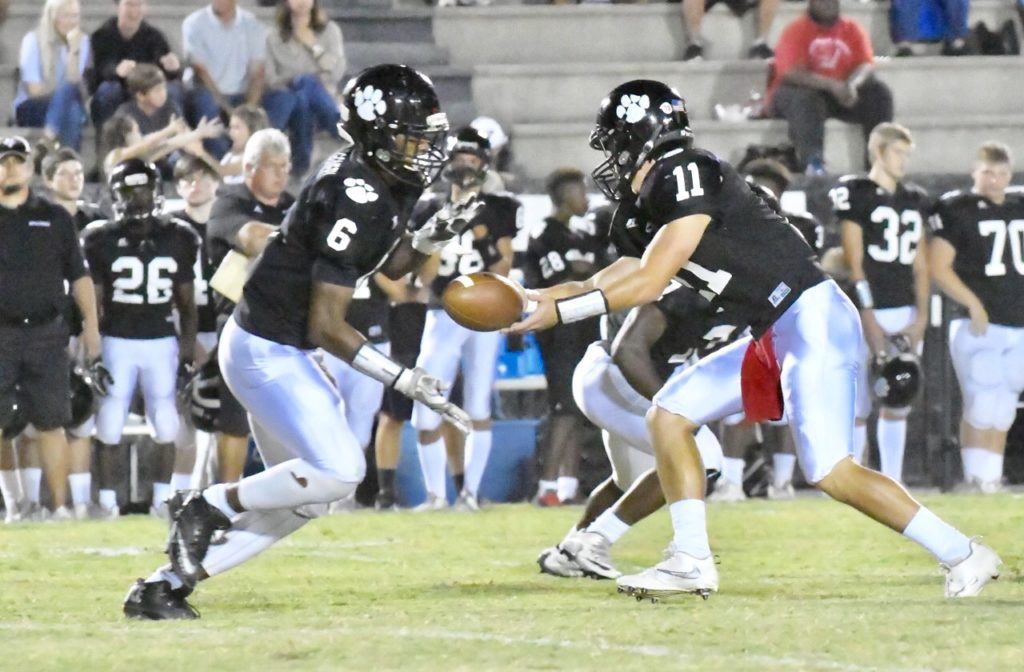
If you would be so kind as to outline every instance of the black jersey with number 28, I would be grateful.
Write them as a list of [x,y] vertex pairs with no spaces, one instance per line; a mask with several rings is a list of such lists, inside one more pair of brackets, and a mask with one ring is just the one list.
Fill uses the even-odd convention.
[[943,195],[936,209],[935,235],[948,241],[956,250],[953,269],[961,279],[982,302],[992,323],[1015,327],[1024,327],[1024,193],[1008,191],[1003,203],[997,204],[978,194],[956,191]]
[[759,337],[808,288],[823,281],[825,276],[813,259],[813,252],[798,231],[764,202],[730,164],[703,150],[678,148],[661,155],[643,182],[632,217],[617,214],[612,227],[621,226],[625,231],[613,232],[613,239],[622,251],[625,239],[636,249],[645,249],[663,226],[684,217],[703,214],[711,219],[687,264],[678,271],[677,278],[708,300],[715,311],[720,309],[734,317],[738,326],[749,325],[754,335]]
[[195,265],[201,241],[197,233],[185,222],[172,218],[167,218],[154,225],[151,233],[141,240],[127,235],[124,226],[117,222],[101,220],[87,226],[82,235],[83,247],[92,278],[104,288],[100,330],[102,335],[130,339],[153,339],[175,335],[173,292],[176,285],[193,282]]
[[294,205],[258,260],[245,285],[242,299],[235,311],[235,318],[246,331],[272,341],[305,349],[315,347],[308,339],[310,293],[313,281],[354,288],[360,280],[378,267],[400,238],[407,218],[421,190],[403,186],[390,186],[355,153],[342,150],[326,160],[317,173],[307,182]]

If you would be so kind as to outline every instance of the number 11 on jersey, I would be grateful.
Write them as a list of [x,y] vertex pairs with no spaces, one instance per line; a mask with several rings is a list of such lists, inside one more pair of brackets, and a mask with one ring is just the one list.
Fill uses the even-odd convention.
[[692,197],[698,197],[704,195],[704,191],[701,185],[699,172],[695,163],[688,163],[685,168],[689,174],[691,186],[688,190],[686,177],[683,166],[677,166],[673,171],[677,184],[677,201],[682,201]]

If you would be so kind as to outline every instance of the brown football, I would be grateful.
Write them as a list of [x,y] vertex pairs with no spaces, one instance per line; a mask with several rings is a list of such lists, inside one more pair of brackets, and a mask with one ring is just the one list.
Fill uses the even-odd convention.
[[442,297],[444,308],[456,323],[474,331],[495,331],[507,327],[520,319],[524,307],[522,289],[513,281],[490,272],[479,272],[457,277],[446,288]]

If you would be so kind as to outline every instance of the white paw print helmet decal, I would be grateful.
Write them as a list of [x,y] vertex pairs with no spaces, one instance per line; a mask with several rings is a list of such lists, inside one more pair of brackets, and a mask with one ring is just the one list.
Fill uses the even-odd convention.
[[356,178],[346,178],[343,182],[345,189],[346,196],[358,204],[364,204],[373,202],[378,200],[379,196],[371,186],[366,184],[364,180]]
[[357,115],[362,119],[366,121],[373,121],[385,113],[387,109],[387,105],[383,98],[383,91],[372,86],[367,86],[355,91],[354,99]]
[[646,95],[640,95],[626,94],[621,97],[620,102],[616,109],[616,114],[618,118],[623,119],[628,123],[635,123],[644,117],[650,106],[650,98]]

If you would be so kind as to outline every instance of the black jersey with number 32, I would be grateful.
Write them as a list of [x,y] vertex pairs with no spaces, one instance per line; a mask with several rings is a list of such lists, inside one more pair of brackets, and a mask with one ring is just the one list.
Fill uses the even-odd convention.
[[197,233],[185,222],[170,218],[161,220],[144,240],[128,237],[122,223],[101,220],[90,224],[82,233],[82,243],[93,281],[105,287],[100,328],[102,335],[130,339],[153,339],[175,335],[173,292],[175,285],[193,282],[195,265],[201,241]]
[[406,219],[421,190],[402,186],[390,186],[355,153],[342,150],[325,161],[316,175],[307,182],[296,202],[258,260],[247,281],[234,316],[245,330],[266,339],[305,349],[315,347],[308,339],[310,293],[313,281],[354,288],[361,278],[374,271],[401,237]]
[[969,192],[956,191],[943,195],[936,208],[935,235],[948,241],[956,250],[953,269],[961,280],[978,296],[987,311],[991,322],[1005,326],[1024,327],[1024,192],[1007,191],[1005,201],[998,205],[982,196]]
[[930,210],[927,193],[916,185],[899,183],[895,192],[889,193],[868,177],[851,175],[840,178],[839,184],[830,191],[835,216],[841,221],[848,220],[861,228],[863,239],[863,268],[865,276],[871,287],[875,308],[886,308],[915,305],[915,296],[913,266],[924,231],[924,225]]
[[621,251],[626,237],[636,249],[645,249],[661,227],[681,218],[702,213],[712,218],[687,264],[678,271],[677,278],[705,297],[716,311],[720,309],[733,316],[742,325],[749,324],[755,336],[760,336],[808,288],[824,280],[824,275],[813,259],[813,252],[797,230],[768,206],[749,186],[733,167],[707,151],[679,148],[668,152],[659,158],[642,184],[633,216],[617,214],[613,224],[625,229],[612,235]]
[[[501,194],[482,193],[478,196],[485,204],[464,232],[441,250],[437,273],[430,285],[430,306],[440,306],[440,298],[450,282],[459,276],[486,270],[501,259],[497,244],[499,239],[507,237],[512,238],[516,236],[519,224],[520,204],[514,197]],[[419,204],[413,216],[413,228],[419,228],[444,205],[446,198],[434,198]]]

